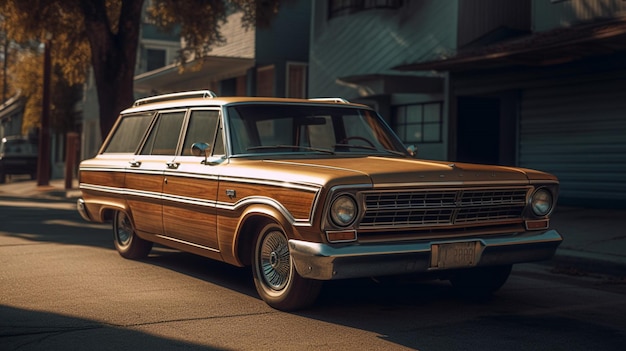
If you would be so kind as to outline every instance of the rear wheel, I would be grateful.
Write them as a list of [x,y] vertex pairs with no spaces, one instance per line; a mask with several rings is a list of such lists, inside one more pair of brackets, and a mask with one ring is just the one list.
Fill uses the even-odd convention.
[[252,257],[252,267],[254,282],[257,290],[262,299],[269,305],[277,309],[287,311],[304,308],[312,304],[319,294],[322,285],[321,281],[302,278],[296,271],[289,251],[287,238],[280,226],[273,222],[262,227],[257,236]]
[[450,281],[455,289],[464,296],[472,298],[483,298],[488,297],[493,293],[502,287],[509,277],[513,265],[503,265],[505,266],[479,267],[460,271],[451,278]]
[[114,243],[117,250],[121,256],[130,259],[138,259],[146,257],[151,250],[153,243],[140,238],[136,234],[131,220],[125,213],[120,211],[115,214],[113,221],[113,225]]

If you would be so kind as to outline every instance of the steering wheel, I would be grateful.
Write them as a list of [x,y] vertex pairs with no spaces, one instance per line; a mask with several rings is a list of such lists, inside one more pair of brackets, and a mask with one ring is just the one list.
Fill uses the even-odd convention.
[[340,141],[340,144],[349,144],[347,143],[351,140],[358,140],[362,141],[366,143],[373,148],[377,148],[376,147],[373,142],[366,138],[361,136],[350,136],[345,138]]

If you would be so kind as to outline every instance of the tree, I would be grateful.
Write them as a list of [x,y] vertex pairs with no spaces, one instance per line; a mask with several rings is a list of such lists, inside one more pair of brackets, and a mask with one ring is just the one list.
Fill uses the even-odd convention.
[[[23,42],[34,40],[44,41],[50,35],[54,41],[53,61],[60,63],[60,70],[70,85],[84,80],[90,65],[94,75],[99,103],[100,125],[103,138],[107,135],[120,111],[133,103],[133,79],[135,70],[142,12],[145,0],[0,0],[0,10],[8,25],[7,33],[16,41]],[[244,22],[246,26],[268,25],[280,7],[280,0],[153,0],[150,11],[153,21],[165,30],[180,23],[181,34],[187,45],[181,56],[183,60],[195,55],[202,56],[214,45],[221,42],[220,25],[225,22],[230,11],[239,10],[244,12]]]

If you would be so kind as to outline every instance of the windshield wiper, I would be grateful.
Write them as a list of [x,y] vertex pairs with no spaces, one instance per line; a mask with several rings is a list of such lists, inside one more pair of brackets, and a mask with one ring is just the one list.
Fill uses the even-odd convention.
[[367,150],[380,151],[376,148],[368,145],[363,145],[345,144],[335,144],[334,146],[335,148],[340,147],[350,148],[363,149]]
[[409,156],[406,153],[394,150],[386,149],[384,150],[386,151],[393,154],[406,157],[407,156]]
[[394,150],[386,149],[381,150],[371,146],[367,145],[342,144],[335,144],[334,147],[339,147],[352,148],[368,150],[383,152],[387,152],[393,154],[401,156],[408,156],[404,153],[399,151]]
[[336,154],[333,151],[326,149],[295,145],[264,145],[262,146],[255,146],[249,147],[248,146],[247,151],[257,150],[270,149],[292,149],[311,151],[326,153],[331,154]]

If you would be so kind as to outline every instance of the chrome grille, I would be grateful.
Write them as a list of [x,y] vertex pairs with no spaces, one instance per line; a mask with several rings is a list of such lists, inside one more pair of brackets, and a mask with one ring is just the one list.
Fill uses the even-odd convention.
[[526,197],[530,187],[507,187],[505,188],[463,188],[436,190],[382,191],[369,191],[363,193],[363,198],[365,211],[360,223],[360,228],[383,227],[441,226],[468,223],[483,224],[505,221],[521,218],[526,202]]

